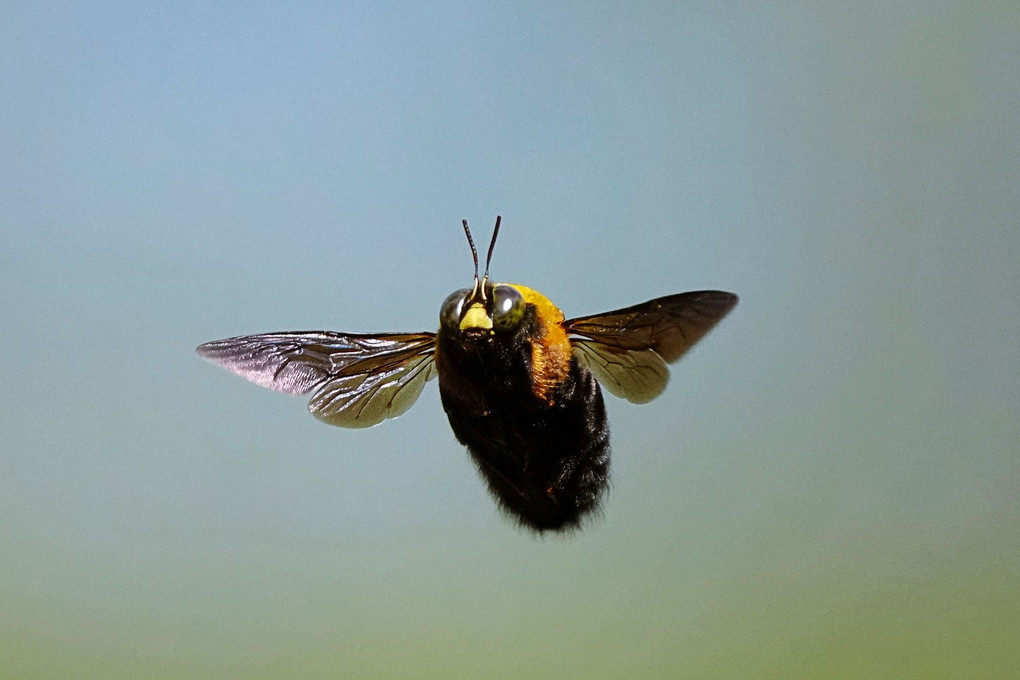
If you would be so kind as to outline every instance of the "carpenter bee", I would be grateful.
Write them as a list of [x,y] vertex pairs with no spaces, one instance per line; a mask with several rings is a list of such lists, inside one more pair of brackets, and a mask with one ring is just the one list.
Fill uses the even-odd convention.
[[284,332],[234,337],[203,344],[196,349],[199,355],[261,386],[294,395],[312,393],[308,410],[323,422],[341,427],[368,427],[403,413],[415,402],[427,381],[438,376],[441,401],[457,440],[466,446],[497,504],[520,524],[538,532],[572,530],[600,507],[608,487],[610,458],[609,431],[600,384],[613,394],[638,404],[650,401],[666,388],[669,363],[674,363],[737,304],[737,295],[716,290],[675,294],[614,311],[569,319],[541,293],[522,285],[490,282],[488,271],[501,220],[497,217],[482,278],[478,274],[478,255],[466,220],[462,223],[474,258],[474,286],[451,293],[440,307],[438,332],[355,334],[328,331]]

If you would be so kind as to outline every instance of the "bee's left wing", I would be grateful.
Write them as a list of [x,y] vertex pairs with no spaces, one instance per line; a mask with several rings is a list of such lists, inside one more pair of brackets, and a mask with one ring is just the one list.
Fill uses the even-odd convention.
[[673,363],[714,327],[738,303],[737,295],[720,291],[698,291],[668,296],[630,307],[601,314],[571,319],[564,322],[565,329],[569,335],[575,355],[611,393],[634,403],[644,403],[653,399],[663,391],[668,380],[668,363]]
[[326,331],[273,333],[237,337],[206,343],[196,348],[199,355],[261,386],[290,394],[305,394],[314,390],[308,406],[311,413],[328,424],[346,427],[368,427],[403,413],[416,401],[426,382],[435,376],[434,354],[435,338],[433,333],[387,334],[345,334]]

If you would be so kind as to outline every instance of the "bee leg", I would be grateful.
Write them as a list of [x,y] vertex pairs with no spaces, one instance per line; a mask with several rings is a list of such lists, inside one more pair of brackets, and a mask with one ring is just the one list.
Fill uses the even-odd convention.
[[557,493],[562,490],[567,482],[573,475],[576,468],[577,459],[571,459],[568,463],[564,465],[553,484],[547,488],[545,492],[552,500],[557,501]]

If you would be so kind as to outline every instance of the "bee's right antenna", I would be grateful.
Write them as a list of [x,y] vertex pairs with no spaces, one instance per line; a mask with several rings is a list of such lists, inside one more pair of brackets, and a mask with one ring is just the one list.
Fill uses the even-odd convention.
[[[471,249],[474,265],[474,281],[473,290],[470,299],[480,299],[484,300],[484,286],[481,285],[478,274],[478,268],[479,264],[478,260],[477,251],[466,219],[462,219],[462,224]],[[491,256],[491,247],[490,254]]]
[[493,234],[487,254],[485,271],[482,283],[483,289],[488,280],[489,267],[494,247],[498,234],[501,221],[501,216],[497,216]]

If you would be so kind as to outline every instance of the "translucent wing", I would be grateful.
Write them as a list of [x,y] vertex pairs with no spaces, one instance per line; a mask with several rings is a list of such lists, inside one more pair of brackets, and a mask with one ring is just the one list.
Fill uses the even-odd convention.
[[315,391],[309,403],[309,410],[318,418],[330,424],[347,427],[368,427],[405,412],[418,397],[425,383],[435,375],[434,358],[435,337],[433,333],[391,334],[346,334],[324,332],[287,332],[236,337],[203,344],[196,349],[201,356],[261,386],[294,395]]
[[644,403],[653,399],[663,391],[668,381],[668,367],[661,357],[652,350],[627,350],[584,339],[572,339],[574,353],[582,364],[588,367],[602,385],[611,393],[634,403]]
[[354,363],[321,384],[309,402],[309,409],[313,415],[327,423],[347,427],[369,427],[382,421],[402,414],[417,400],[426,382],[436,375],[434,359],[434,342],[430,339],[427,351],[419,347],[409,348],[393,356],[370,357]]
[[602,314],[566,320],[564,326],[571,338],[575,355],[612,394],[636,403],[646,403],[660,394],[668,381],[667,363],[673,363],[714,327],[738,303],[737,295],[719,291],[699,291],[668,296],[630,307]]

